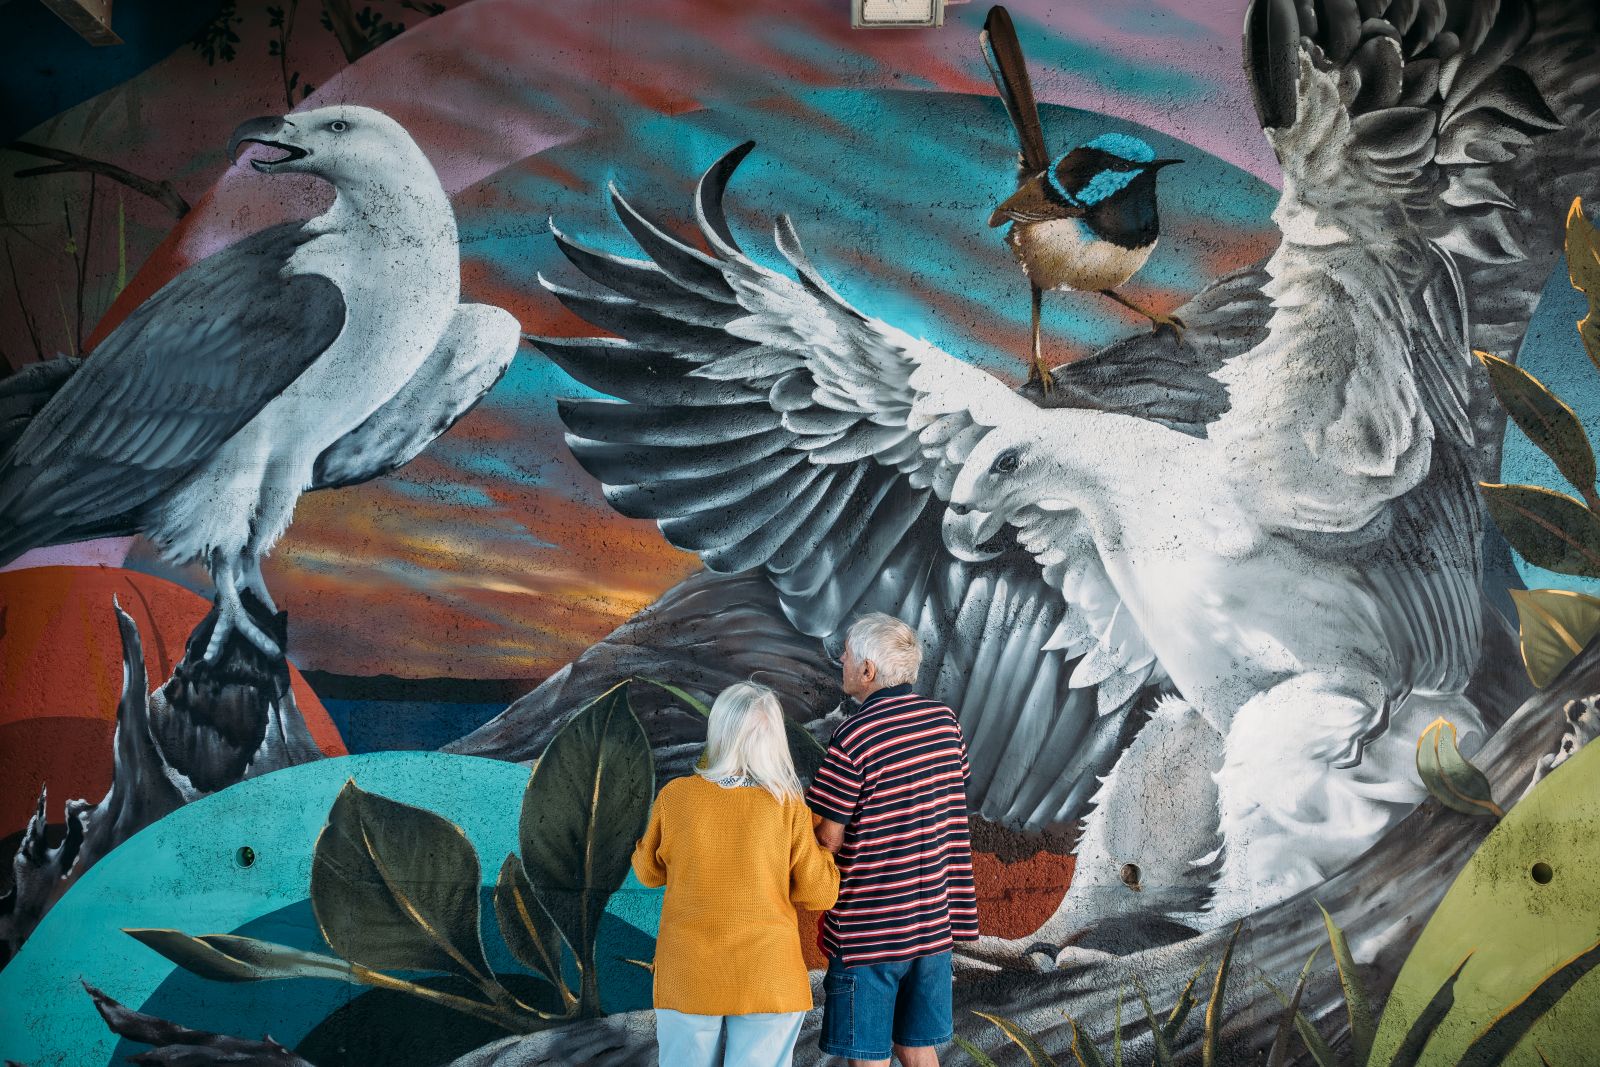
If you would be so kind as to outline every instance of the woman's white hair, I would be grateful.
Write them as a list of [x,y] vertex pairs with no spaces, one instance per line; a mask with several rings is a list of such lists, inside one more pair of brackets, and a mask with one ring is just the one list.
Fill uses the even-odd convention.
[[910,626],[895,617],[881,613],[872,613],[861,617],[849,628],[845,644],[857,663],[872,662],[877,668],[879,682],[885,687],[916,683],[921,666],[922,652],[920,641]]
[[710,710],[704,766],[698,773],[713,781],[740,780],[766,789],[781,803],[801,800],[802,792],[789,750],[781,705],[775,692],[767,686],[752,682],[740,682],[727,687],[717,697]]

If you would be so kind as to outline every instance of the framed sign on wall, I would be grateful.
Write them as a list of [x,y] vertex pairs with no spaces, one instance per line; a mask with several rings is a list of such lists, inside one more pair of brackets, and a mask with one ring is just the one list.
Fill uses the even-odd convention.
[[942,26],[945,0],[852,0],[852,28],[901,28]]

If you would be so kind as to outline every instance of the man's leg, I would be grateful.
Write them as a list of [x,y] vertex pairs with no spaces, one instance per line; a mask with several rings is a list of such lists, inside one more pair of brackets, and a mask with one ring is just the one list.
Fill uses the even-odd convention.
[[791,1067],[794,1047],[806,1014],[802,1012],[762,1013],[727,1016],[724,1063],[740,1067]]
[[938,1067],[937,1047],[949,1043],[953,1035],[953,979],[950,950],[914,959],[900,982],[896,997],[893,1033],[894,1055],[904,1067]]
[[837,960],[832,960],[823,980],[824,1008],[819,1047],[822,1052],[845,1059],[854,1067],[887,1067],[890,1063],[897,988],[908,965],[903,962],[868,964],[852,967],[841,966]]

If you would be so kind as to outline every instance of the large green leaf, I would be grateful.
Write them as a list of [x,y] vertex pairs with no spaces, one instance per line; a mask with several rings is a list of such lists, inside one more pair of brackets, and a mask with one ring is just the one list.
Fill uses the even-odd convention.
[[494,907],[501,934],[513,956],[524,966],[538,974],[556,987],[569,1011],[575,1004],[575,1000],[566,986],[561,969],[563,939],[542,903],[537,899],[521,862],[515,855],[508,855],[501,868],[494,894]]
[[1591,361],[1600,369],[1600,236],[1584,214],[1581,198],[1575,198],[1568,213],[1566,231],[1566,253],[1571,284],[1588,297],[1588,311],[1584,318],[1578,321],[1577,328]]
[[1520,367],[1486,352],[1476,352],[1487,371],[1492,388],[1509,415],[1535,445],[1551,459],[1565,479],[1584,496],[1595,492],[1596,462],[1591,444],[1581,423],[1573,410],[1534,376]]
[[1504,813],[1493,800],[1490,784],[1483,772],[1464,757],[1459,750],[1456,726],[1440,717],[1429,725],[1418,738],[1416,764],[1420,778],[1430,794],[1451,809],[1471,815],[1501,817]]
[[1600,965],[1600,940],[1596,940],[1572,958],[1564,961],[1541,980],[1537,986],[1522,996],[1473,1040],[1457,1063],[1457,1067],[1501,1067],[1533,1026],[1579,983]]
[[1600,578],[1600,520],[1577,500],[1567,495],[1536,486],[1483,483],[1481,487],[1489,513],[1511,546],[1531,564],[1561,573]]
[[486,981],[491,971],[484,957],[479,926],[480,865],[475,850],[459,827],[435,813],[363,791],[350,780],[340,791],[314,849],[310,891],[313,910],[324,938],[338,955],[368,968],[439,971],[461,975],[476,982]]
[[[1600,743],[1582,746],[1510,807],[1462,868],[1416,940],[1390,992],[1369,1063],[1374,1067],[1388,1067],[1420,1028],[1431,1032],[1418,1063],[1428,1066],[1460,1064],[1470,1049],[1501,1067],[1540,1067],[1539,1046],[1555,1064],[1590,1064],[1600,1046],[1600,970],[1589,969],[1600,956],[1600,908],[1600,864],[1595,863],[1595,829],[1600,823]],[[1440,1006],[1438,993],[1450,983],[1449,1004]]]
[[1600,630],[1600,599],[1567,590],[1510,590],[1518,612],[1521,650],[1527,673],[1535,686],[1543,688],[1551,684],[1565,666],[1582,651]]
[[1418,1067],[1428,1042],[1454,1006],[1454,986],[1471,956],[1470,952],[1451,974],[1411,1026],[1395,1055],[1390,1062],[1390,1067]]
[[629,705],[627,684],[616,686],[579,712],[550,742],[530,778],[522,806],[519,829],[523,865],[537,897],[575,953],[583,973],[586,1010],[598,1011],[593,960],[595,938],[608,898],[620,887],[629,870],[632,850],[645,830],[654,789],[654,763],[648,736]]
[[354,983],[358,981],[349,962],[341,959],[242,936],[227,934],[188,935],[173,929],[147,928],[128,928],[123,931],[190,972],[215,981],[242,982],[295,978],[327,978]]

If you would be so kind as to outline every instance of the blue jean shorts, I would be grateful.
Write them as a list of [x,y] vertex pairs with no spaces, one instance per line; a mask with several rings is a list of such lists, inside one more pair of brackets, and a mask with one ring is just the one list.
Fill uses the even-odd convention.
[[953,1034],[951,951],[900,961],[844,966],[832,958],[823,980],[824,1010],[819,1042],[820,1050],[828,1055],[863,1060],[885,1060],[891,1058],[892,1046],[921,1047],[948,1044]]

